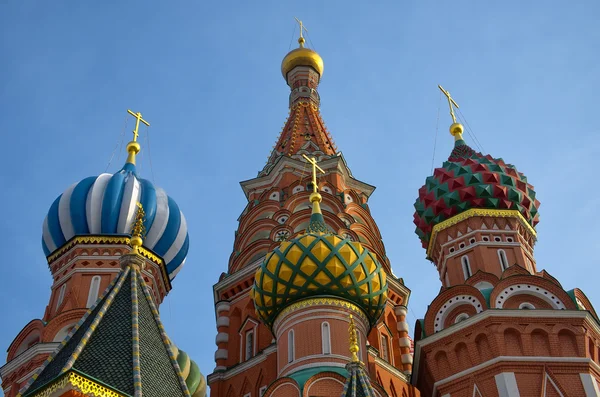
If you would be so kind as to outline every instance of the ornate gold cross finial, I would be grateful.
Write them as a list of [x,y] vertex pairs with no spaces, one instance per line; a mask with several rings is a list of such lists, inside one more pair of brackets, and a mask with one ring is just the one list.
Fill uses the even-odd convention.
[[455,100],[451,97],[450,93],[446,90],[440,85],[438,85],[439,88],[444,94],[447,97],[451,116],[453,120],[453,124],[450,127],[450,133],[454,136],[456,141],[462,140],[462,134],[464,129],[461,123],[457,123],[454,111],[454,107],[459,108],[459,107]]
[[304,154],[303,153],[303,157],[312,165],[312,181],[314,194],[318,192],[317,177],[317,169],[324,174],[325,172],[322,168],[317,165],[317,163],[316,158],[310,158]]
[[145,212],[141,203],[137,202],[136,204],[138,208],[133,226],[132,225],[130,244],[132,248],[131,253],[138,253],[140,248],[143,243],[143,239],[146,234],[146,229],[144,224],[145,218]]
[[456,118],[454,112],[453,106],[454,106],[458,109],[459,107],[448,91],[444,89],[441,85],[438,85],[439,88],[444,94],[447,97],[450,110],[450,113],[453,120],[453,123],[456,123]]
[[303,32],[305,31],[308,32],[308,31],[303,24],[303,22],[296,17],[294,17],[297,22],[298,22],[300,30],[300,36],[298,40],[298,42],[300,45],[300,47],[304,47],[305,40],[303,36]]
[[359,349],[357,333],[356,326],[353,319],[353,315],[350,315],[349,336],[349,340],[350,346],[349,350],[351,354],[351,362],[359,362],[358,353]]
[[139,112],[135,113],[129,109],[127,110],[129,114],[136,118],[136,123],[135,128],[133,131],[133,142],[137,142],[137,138],[139,135],[138,131],[139,127],[139,123],[141,122],[147,126],[151,126],[150,125],[147,121],[142,118],[142,114]]

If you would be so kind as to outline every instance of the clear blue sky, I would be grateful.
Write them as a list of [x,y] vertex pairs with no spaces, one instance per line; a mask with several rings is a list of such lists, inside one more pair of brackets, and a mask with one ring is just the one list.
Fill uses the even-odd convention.
[[[262,168],[287,116],[288,90],[280,73],[280,59],[289,51],[295,15],[306,21],[312,43],[325,60],[325,70],[320,89],[323,117],[356,178],[377,186],[370,203],[394,269],[412,291],[409,314],[411,327],[437,293],[441,285],[414,232],[412,203],[430,170],[439,108],[440,115],[435,164],[439,166],[451,151],[450,119],[436,85],[440,83],[452,93],[487,153],[517,165],[535,187],[541,202],[537,264],[558,278],[565,288],[581,287],[600,310],[598,242],[599,201],[598,166],[600,128],[598,124],[600,2],[530,1],[526,2],[432,1],[349,2],[332,0],[296,2],[141,2],[81,2],[13,1],[0,4],[0,129],[3,151],[0,162],[2,220],[0,224],[0,348],[5,349],[25,324],[43,315],[52,282],[40,244],[41,224],[52,201],[72,183],[104,171],[123,132],[127,107],[140,112],[151,122],[150,139],[154,180],[177,201],[187,217],[191,244],[187,262],[160,311],[170,337],[197,361],[205,375],[214,369],[215,334],[212,287],[227,266],[238,218],[246,203],[238,182],[252,178]],[[146,136],[142,136],[142,176],[152,180]],[[108,171],[118,171],[124,160],[124,148],[112,161]],[[130,139],[131,119],[124,139]]]

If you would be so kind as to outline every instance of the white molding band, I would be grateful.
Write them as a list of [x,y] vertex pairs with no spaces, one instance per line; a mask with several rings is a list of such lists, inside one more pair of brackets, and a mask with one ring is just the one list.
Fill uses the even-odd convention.
[[226,344],[229,340],[229,333],[219,332],[216,337],[215,339],[215,343],[217,344],[225,342]]
[[499,396],[504,397],[520,397],[515,375],[513,372],[505,372],[495,375],[495,380]]
[[229,327],[230,322],[229,317],[221,316],[219,317],[218,317],[216,322],[217,328],[222,326],[227,327]]
[[596,380],[591,374],[587,373],[580,373],[580,378],[584,388],[585,394],[586,392],[586,397],[596,397],[600,396],[600,391]]
[[217,314],[217,315],[222,311],[229,311],[230,309],[230,303],[227,301],[220,301],[215,304],[215,310]]
[[228,359],[228,350],[224,349],[218,349],[215,353],[215,360],[226,359]]
[[18,368],[25,363],[30,361],[37,355],[46,353],[51,354],[58,348],[61,343],[59,342],[53,342],[49,343],[38,343],[34,345],[22,353],[6,364],[0,368],[0,377],[5,378],[9,374]]

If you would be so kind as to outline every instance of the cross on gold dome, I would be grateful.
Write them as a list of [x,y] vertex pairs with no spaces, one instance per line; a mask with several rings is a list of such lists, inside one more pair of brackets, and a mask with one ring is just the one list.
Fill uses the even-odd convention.
[[300,36],[298,40],[300,47],[304,47],[305,40],[303,36],[303,32],[305,31],[308,32],[308,31],[303,24],[303,22],[296,17],[294,17],[297,22],[298,22],[300,30]]
[[444,94],[447,97],[450,110],[450,113],[453,120],[453,123],[456,123],[456,119],[453,106],[455,106],[459,110],[459,106],[451,96],[449,92],[446,90],[440,85],[438,85],[439,88]]
[[133,142],[137,142],[137,138],[139,135],[138,131],[139,129],[139,123],[141,122],[147,126],[151,126],[150,125],[147,121],[142,118],[142,114],[139,112],[135,113],[132,111],[128,109],[127,112],[131,115],[136,118],[136,123],[135,128],[133,131]]
[[310,158],[304,154],[303,153],[303,157],[312,165],[312,181],[314,193],[318,193],[317,176],[317,169],[323,173],[324,175],[325,171],[321,168],[317,164],[316,158]]

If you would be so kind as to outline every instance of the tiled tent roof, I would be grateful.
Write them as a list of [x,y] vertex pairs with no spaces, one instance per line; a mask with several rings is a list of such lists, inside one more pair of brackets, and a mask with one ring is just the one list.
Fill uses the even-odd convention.
[[[25,388],[24,397],[36,396],[48,389],[57,390],[67,385],[73,374],[77,377],[84,379],[85,387],[93,386],[105,390],[110,396],[128,396],[167,397],[190,396],[188,389],[147,287],[138,267],[127,264],[103,295],[74,328],[62,343],[62,347],[50,357]],[[124,255],[121,261],[136,260],[135,255]],[[77,389],[79,385],[71,382],[69,386]]]
[[376,395],[369,378],[364,369],[364,364],[357,362],[352,362],[346,365],[346,368],[349,374],[346,380],[342,397],[375,397]]

